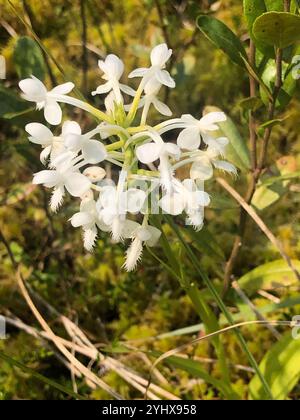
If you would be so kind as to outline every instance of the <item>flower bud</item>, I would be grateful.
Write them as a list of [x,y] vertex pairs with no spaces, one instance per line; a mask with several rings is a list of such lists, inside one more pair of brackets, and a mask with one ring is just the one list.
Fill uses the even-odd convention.
[[91,166],[93,167],[89,167],[84,170],[83,173],[91,182],[96,182],[100,181],[106,176],[106,172],[103,168],[95,166]]

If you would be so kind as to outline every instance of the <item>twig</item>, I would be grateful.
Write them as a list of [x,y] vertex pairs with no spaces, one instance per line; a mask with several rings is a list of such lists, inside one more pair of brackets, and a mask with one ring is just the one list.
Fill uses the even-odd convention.
[[[249,116],[249,124],[250,142],[251,164],[252,170],[254,174],[257,166],[257,136],[255,127],[255,123],[254,112],[250,109]],[[249,73],[250,93],[250,97],[255,99],[256,93],[256,80]],[[255,64],[255,60],[256,50],[254,42],[250,39],[250,49],[249,60],[251,65],[254,66]]]
[[116,399],[121,400],[123,399],[120,395],[104,382],[93,373],[74,357],[70,351],[59,341],[54,333],[37,309],[30,297],[24,284],[20,270],[18,268],[17,275],[17,281],[23,296],[25,299],[32,312],[42,327],[48,334],[53,342],[60,351],[66,358],[70,362],[87,378],[103,389]]
[[[263,171],[265,165],[269,142],[272,132],[272,126],[267,127],[264,134],[262,147],[260,157],[258,161],[256,155],[256,139],[253,132],[255,128],[254,122],[251,117],[249,122],[250,134],[250,138],[252,147],[252,174],[244,200],[246,204],[250,204],[256,190],[257,183]],[[225,267],[224,284],[222,295],[225,296],[230,287],[232,280],[232,273],[241,248],[246,228],[247,218],[247,213],[242,206],[240,212],[238,229],[238,233],[235,238],[231,253]],[[282,50],[277,48],[276,57],[276,80],[272,99],[269,104],[268,121],[273,120],[275,115],[276,103],[282,84]],[[250,76],[250,89],[253,94],[254,92],[254,85]],[[256,59],[253,53],[253,49],[250,50],[250,60]],[[256,65],[253,61],[252,66]]]
[[296,269],[293,265],[291,260],[289,256],[285,252],[281,243],[274,235],[250,205],[240,196],[238,192],[231,187],[223,178],[218,177],[216,180],[223,188],[227,190],[232,197],[237,201],[260,228],[270,241],[278,250],[282,257],[287,263],[290,268],[293,272],[298,280],[300,280],[300,275]]
[[[260,312],[240,287],[237,281],[233,281],[235,282],[232,282],[232,286],[241,299],[245,302],[254,313],[259,320],[263,321],[268,322],[268,321]],[[272,325],[266,324],[267,327],[276,338],[278,341],[281,337],[281,335]]]
[[85,96],[87,93],[87,78],[88,67],[87,46],[87,26],[86,17],[85,2],[84,0],[80,0],[80,13],[82,28],[82,89]]

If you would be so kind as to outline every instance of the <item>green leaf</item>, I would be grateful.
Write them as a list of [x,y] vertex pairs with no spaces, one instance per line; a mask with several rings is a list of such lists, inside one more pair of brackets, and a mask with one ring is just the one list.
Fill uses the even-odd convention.
[[[232,120],[227,116],[227,121],[219,123],[220,131],[216,134],[222,135],[228,138],[230,142],[226,150],[226,158],[239,168],[242,170],[248,169],[250,166],[250,156],[246,141],[241,136],[238,129]],[[204,111],[204,113],[216,111],[220,111],[218,107],[207,106]]]
[[261,99],[257,97],[249,97],[244,99],[239,102],[239,105],[244,112],[252,111],[256,111],[262,107],[263,105],[263,103]]
[[274,51],[271,47],[264,43],[257,40],[253,33],[253,26],[256,19],[267,11],[265,4],[262,0],[244,0],[244,14],[246,18],[249,34],[256,46],[259,50],[269,57],[274,56]]
[[255,207],[255,209],[261,211],[269,207],[280,199],[287,191],[284,185],[280,182],[278,182],[269,187],[262,185],[258,187],[252,199],[251,205]]
[[222,249],[217,242],[213,235],[209,231],[205,226],[201,231],[197,232],[191,228],[184,229],[185,233],[189,236],[192,241],[192,245],[196,248],[202,250],[200,251],[216,259],[224,261],[225,257],[224,253]]
[[[300,378],[300,340],[294,339],[292,336],[291,332],[290,332],[283,336],[281,340],[272,346],[272,348],[267,353],[260,364],[260,369],[263,373],[270,387],[275,400],[285,400],[298,382]],[[264,400],[268,399],[263,389],[257,376],[255,375],[250,383],[250,396],[252,400]]]
[[261,129],[265,130],[267,128],[273,128],[275,126],[279,125],[288,118],[282,118],[280,119],[275,119],[268,121],[264,123],[259,126],[259,130]]
[[296,172],[284,174],[279,176],[269,177],[262,181],[262,184],[268,186],[269,186],[275,183],[293,179],[296,178],[300,178],[300,171],[296,171]]
[[[254,294],[257,290],[261,289],[266,290],[270,290],[287,286],[290,286],[298,283],[295,275],[289,267],[286,262],[281,259],[260,266],[249,272],[242,277],[238,281],[239,285],[248,295]],[[293,260],[292,262],[295,268],[299,271],[300,269],[300,260]]]
[[257,18],[253,26],[253,33],[256,39],[261,42],[274,46],[278,48],[285,48],[291,45],[300,40],[300,33],[299,29],[300,25],[300,17],[296,15],[290,13],[280,12],[270,12],[264,14]]
[[[182,244],[185,249],[188,256],[197,272],[213,297],[229,323],[229,324],[233,325],[234,321],[232,315],[228,310],[224,302],[216,289],[214,285],[210,280],[205,272],[204,272],[198,259],[189,246],[185,241],[179,229],[171,217],[165,215],[165,217],[169,224],[176,234],[179,240]],[[251,365],[259,377],[263,387],[268,395],[272,400],[272,394],[270,389],[263,375],[260,371],[257,363],[249,349],[245,340],[241,333],[237,328],[234,332],[237,337],[242,348],[245,353],[246,354]]]
[[[289,66],[285,63],[283,63],[282,70],[282,77],[284,81],[279,93],[276,103],[276,108],[280,110],[284,110],[291,100],[295,93],[297,86],[297,82],[293,75],[293,65]],[[275,82],[276,76],[276,65],[275,60],[270,59],[267,64],[262,75],[262,79],[265,84],[269,89],[273,90]],[[260,86],[260,93],[262,101],[267,105],[269,100],[264,90]]]
[[284,11],[284,4],[283,0],[264,0],[265,5],[267,9],[267,11],[276,11],[280,12]]
[[233,62],[244,68],[245,66],[242,57],[247,59],[247,55],[242,43],[236,35],[221,21],[210,16],[200,15],[197,20],[197,26],[206,37],[217,47],[225,52],[230,58]]
[[40,48],[36,42],[29,37],[25,36],[18,39],[14,49],[13,58],[17,73],[19,78],[23,78],[30,77],[32,74],[41,80],[44,80],[45,76],[45,65],[43,55]]
[[196,377],[203,379],[207,383],[212,385],[223,393],[227,399],[237,399],[237,394],[233,393],[231,388],[227,385],[225,381],[216,379],[211,376],[202,366],[199,362],[189,359],[187,359],[175,356],[172,356],[164,360],[166,363],[170,365],[183,370]]
[[0,84],[0,101],[1,105],[0,110],[0,118],[5,118],[10,119],[16,117],[14,116],[22,115],[27,112],[33,109],[29,105],[29,104],[23,100],[10,89],[7,88]]
[[244,14],[246,18],[247,24],[249,31],[250,36],[255,42],[255,38],[253,35],[253,25],[256,19],[267,11],[266,7],[263,1],[259,0],[245,0],[243,1],[244,9]]

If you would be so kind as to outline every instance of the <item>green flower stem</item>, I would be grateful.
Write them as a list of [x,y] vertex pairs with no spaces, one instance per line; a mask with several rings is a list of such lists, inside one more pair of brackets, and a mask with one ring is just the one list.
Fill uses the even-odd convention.
[[105,147],[108,152],[113,151],[120,149],[124,146],[124,140],[120,140],[118,141],[106,146]]
[[130,109],[127,116],[127,122],[130,126],[135,117],[138,107],[139,103],[143,90],[144,87],[143,78],[138,88]]
[[67,104],[75,106],[88,112],[100,120],[103,121],[110,123],[114,123],[110,117],[100,110],[99,110],[86,102],[83,101],[76,98],[65,95],[51,94],[50,93],[51,98],[55,99],[58,102]]

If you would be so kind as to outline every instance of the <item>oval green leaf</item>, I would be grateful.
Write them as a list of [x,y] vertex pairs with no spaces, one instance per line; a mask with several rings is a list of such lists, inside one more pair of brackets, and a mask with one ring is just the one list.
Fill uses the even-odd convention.
[[[285,261],[281,260],[278,260],[262,265],[249,272],[239,279],[238,283],[241,288],[249,295],[254,294],[257,290],[261,289],[266,290],[270,290],[295,284],[297,284],[297,280],[295,275]],[[300,261],[294,259],[292,262],[295,268],[300,272]]]
[[261,42],[274,46],[278,48],[285,48],[291,45],[300,40],[300,33],[299,29],[300,25],[300,16],[289,13],[281,12],[270,12],[262,15],[255,20],[253,27],[253,33],[256,39]]
[[[285,400],[298,382],[300,378],[300,339],[293,338],[292,333],[289,332],[267,352],[260,365],[260,369],[267,381],[269,385],[275,400]],[[268,398],[261,385],[259,378],[255,375],[250,383],[250,398],[253,400],[267,400]]]

